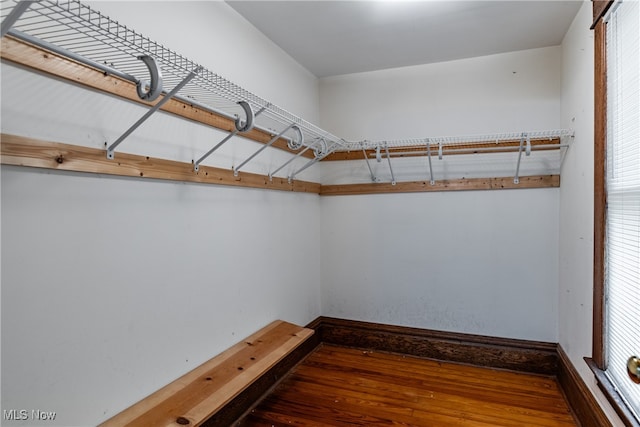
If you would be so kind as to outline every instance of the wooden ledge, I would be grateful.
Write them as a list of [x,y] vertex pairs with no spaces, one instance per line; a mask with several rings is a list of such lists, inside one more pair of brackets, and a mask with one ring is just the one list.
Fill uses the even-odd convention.
[[321,185],[319,193],[322,196],[377,194],[398,193],[427,192],[456,191],[491,190],[520,189],[545,188],[555,188],[560,187],[560,175],[539,175],[535,176],[524,176],[520,177],[519,183],[515,185],[513,176],[509,177],[485,178],[467,178],[436,181],[433,186],[427,181],[398,182],[394,185],[390,183],[373,183],[351,184]]
[[236,178],[232,170],[209,166],[201,166],[199,171],[195,172],[191,163],[169,160],[118,152],[114,160],[107,159],[105,150],[55,142],[51,142],[9,134],[0,134],[0,164],[68,171],[102,174],[150,179],[154,179],[255,188],[285,191],[319,193],[321,184],[307,181],[295,180],[289,183],[287,178],[275,177],[271,180],[268,176],[241,171]]
[[314,334],[313,330],[279,320],[272,323],[215,357],[103,423],[101,427],[124,426],[200,426],[271,368],[302,344]]
[[0,164],[69,171],[177,181],[310,193],[326,196],[422,192],[521,189],[542,188],[556,188],[560,186],[560,175],[521,176],[519,184],[515,184],[513,177],[489,178],[476,178],[436,181],[433,186],[427,181],[398,182],[395,186],[389,183],[376,183],[323,185],[315,182],[296,180],[290,182],[285,177],[272,177],[243,171],[235,177],[232,170],[208,166],[201,166],[199,172],[194,172],[192,163],[149,157],[118,152],[114,160],[107,160],[105,150],[42,140],[9,134],[0,134]]

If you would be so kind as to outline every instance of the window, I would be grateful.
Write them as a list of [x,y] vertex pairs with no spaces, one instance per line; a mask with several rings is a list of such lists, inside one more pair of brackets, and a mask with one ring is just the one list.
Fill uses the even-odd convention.
[[632,1],[615,1],[596,25],[596,173],[595,242],[594,357],[599,384],[628,426],[640,423],[640,386],[628,372],[627,361],[631,355],[640,356],[640,220],[640,2]]

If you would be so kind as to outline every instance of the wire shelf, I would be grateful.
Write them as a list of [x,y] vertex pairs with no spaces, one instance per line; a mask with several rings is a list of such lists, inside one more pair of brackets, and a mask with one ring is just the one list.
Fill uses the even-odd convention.
[[[262,111],[255,119],[256,127],[274,134],[291,124],[298,126],[304,135],[303,146],[313,145],[319,155],[325,155],[343,145],[344,141],[332,134],[252,93],[178,53],[146,37],[77,0],[56,1],[40,0],[31,4],[15,23],[8,33],[17,38],[47,46],[69,56],[136,82],[149,74],[148,68],[138,57],[145,55],[153,57],[161,70],[166,91],[176,86],[191,72],[198,70],[197,75],[179,91],[176,97],[231,118],[242,116],[244,111],[237,103],[241,101],[247,102],[254,112]],[[13,0],[2,0],[2,21],[19,1]],[[293,136],[284,135],[287,140]]]
[[[248,104],[255,115],[255,127],[274,136],[279,135],[290,142],[289,147],[297,152],[291,161],[310,149],[315,158],[289,177],[290,181],[298,173],[329,155],[356,151],[362,153],[361,161],[366,161],[372,180],[377,180],[368,160],[386,158],[392,182],[395,180],[391,159],[395,157],[415,157],[428,164],[431,180],[440,166],[432,164],[432,157],[442,160],[443,155],[461,154],[459,162],[467,169],[468,155],[483,153],[496,156],[487,156],[487,165],[495,159],[505,159],[505,164],[512,163],[514,156],[508,158],[502,154],[514,152],[518,162],[515,177],[516,182],[520,171],[520,161],[525,150],[528,158],[532,151],[540,153],[537,157],[543,159],[540,170],[559,174],[564,155],[570,143],[571,131],[566,129],[481,135],[430,137],[412,139],[347,141],[332,134],[252,93],[180,54],[148,38],[77,0],[45,0],[22,2],[15,0],[2,0],[2,26],[10,35],[137,84],[149,78],[152,71],[139,57],[151,56],[161,71],[165,95],[171,90],[174,97],[232,120],[248,117],[242,103]],[[410,165],[420,160],[410,161],[406,158],[398,162],[408,167],[396,175],[401,177],[411,169]],[[120,141],[129,134],[125,134],[108,149],[108,157]],[[296,126],[305,137],[300,145],[295,130]],[[199,163],[214,150],[217,146],[195,163],[196,172]],[[290,162],[269,173],[270,178]],[[13,19],[11,11],[19,11],[19,17]],[[528,172],[535,162],[521,169]],[[219,146],[236,133],[231,133]]]
[[507,142],[518,141],[524,136],[532,140],[559,139],[564,140],[568,137],[572,136],[572,131],[567,129],[559,129],[555,130],[534,131],[526,132],[516,132],[480,135],[452,136],[446,136],[406,139],[369,141],[351,142],[342,145],[337,151],[356,151],[364,149],[369,150],[381,147],[397,148],[400,147],[426,147],[428,143],[433,147],[437,148],[440,144],[454,149],[458,146],[463,146],[475,145],[480,149],[484,147],[491,149],[492,144],[496,145],[502,142]]

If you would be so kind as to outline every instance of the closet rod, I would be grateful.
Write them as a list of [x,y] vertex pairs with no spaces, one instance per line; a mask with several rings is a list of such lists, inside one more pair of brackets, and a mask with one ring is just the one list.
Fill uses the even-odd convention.
[[[498,153],[505,152],[519,152],[519,147],[480,147],[476,148],[471,148],[449,149],[445,152],[439,148],[439,158],[444,157],[445,154],[470,154],[498,152]],[[538,151],[559,150],[563,148],[569,148],[569,144],[564,143],[562,144],[554,144],[532,145],[531,148],[531,152]],[[390,152],[390,157],[417,156],[422,155],[429,156],[429,148],[428,150],[394,152]],[[376,153],[369,153],[367,157],[375,157]]]
[[[502,133],[478,135],[429,137],[432,144],[442,144],[446,150],[453,149],[456,145],[479,144],[489,144],[494,143],[519,141],[523,132],[512,132],[508,133]],[[391,150],[400,148],[421,147],[425,147],[425,138],[406,139],[375,141],[367,140],[345,143],[343,147],[336,149],[337,153],[352,151],[360,151],[363,147],[367,150],[376,150],[377,147],[387,144]],[[571,137],[573,136],[573,131],[568,129],[555,129],[557,130],[534,131],[525,131],[531,140],[538,140]]]
[[133,76],[127,73],[122,72],[105,64],[94,61],[86,57],[65,49],[41,39],[32,36],[16,29],[12,29],[7,34],[17,39],[73,60],[99,70],[103,72],[107,75],[113,75],[122,79],[127,80],[133,83],[137,83],[138,80]]

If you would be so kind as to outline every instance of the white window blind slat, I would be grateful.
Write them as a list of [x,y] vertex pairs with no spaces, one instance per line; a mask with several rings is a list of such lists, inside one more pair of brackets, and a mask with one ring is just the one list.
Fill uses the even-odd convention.
[[640,355],[640,302],[638,298],[640,294],[640,16],[638,1],[620,1],[614,8],[607,23],[607,166],[606,176],[607,198],[606,253],[607,334],[606,338],[607,366],[606,373],[636,417],[640,420],[640,387],[629,379],[625,363],[631,355]]

